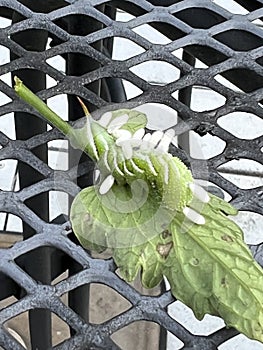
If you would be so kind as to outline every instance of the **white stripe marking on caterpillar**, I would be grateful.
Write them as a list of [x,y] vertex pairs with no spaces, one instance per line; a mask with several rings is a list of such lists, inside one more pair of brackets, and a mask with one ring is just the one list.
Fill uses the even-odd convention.
[[145,159],[148,165],[150,170],[154,176],[158,176],[158,174],[155,169],[148,155],[147,156],[146,154]]
[[103,143],[105,150],[106,151],[110,150],[109,149],[109,146],[103,135],[102,134],[100,139]]
[[103,160],[104,164],[107,169],[107,170],[111,171],[111,169],[108,163],[108,158],[107,160],[108,154],[108,150],[106,150],[103,155]]
[[86,123],[86,132],[87,138],[89,141],[92,148],[92,150],[97,161],[98,159],[99,161],[99,156],[97,150],[97,148],[95,144],[94,139],[91,128],[91,123],[89,118],[88,116]]
[[121,170],[118,165],[117,157],[117,153],[115,149],[111,150],[114,152],[113,156],[114,170],[116,170],[120,175],[124,177],[125,175]]
[[169,164],[170,164],[170,165],[173,169],[174,171],[177,175],[178,181],[181,177],[181,175],[179,170],[177,166],[173,160],[171,160]]
[[168,184],[169,178],[169,168],[168,163],[162,158],[164,157],[159,157],[159,160],[162,165],[163,165],[164,171],[164,180],[165,184]]
[[131,164],[132,166],[135,170],[136,171],[142,173],[144,173],[144,170],[140,169],[134,162],[133,159],[130,159]]
[[127,175],[131,176],[135,176],[135,174],[131,173],[128,169],[126,164],[124,160],[123,165],[124,171]]

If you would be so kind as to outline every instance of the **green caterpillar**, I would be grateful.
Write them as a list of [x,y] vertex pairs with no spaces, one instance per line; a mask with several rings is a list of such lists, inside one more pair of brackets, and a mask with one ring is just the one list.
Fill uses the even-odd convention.
[[142,284],[149,288],[156,286],[165,276],[170,284],[172,294],[191,308],[198,319],[202,319],[206,313],[222,317],[228,326],[234,327],[249,337],[263,342],[263,276],[262,269],[256,262],[244,241],[242,230],[227,216],[237,214],[236,209],[223,200],[208,193],[194,182],[191,173],[181,161],[168,153],[169,144],[173,141],[174,133],[169,130],[164,133],[158,130],[152,134],[145,134],[146,116],[140,112],[128,110],[121,110],[104,114],[98,122],[87,116],[85,126],[80,129],[74,129],[53,112],[36,96],[24,86],[17,78],[15,89],[20,96],[34,107],[52,124],[68,137],[72,145],[85,151],[97,164],[95,172],[95,184],[79,192],[72,203],[70,215],[73,230],[82,245],[89,250],[102,251],[107,248],[111,248],[113,258],[122,277],[127,281],[132,281],[140,272]]
[[146,181],[153,190],[162,198],[163,206],[172,211],[182,211],[191,220],[197,224],[205,224],[205,219],[193,209],[187,206],[195,196],[201,201],[205,203],[209,202],[210,198],[208,193],[201,187],[194,183],[191,173],[183,163],[177,158],[168,153],[168,148],[174,137],[174,132],[171,128],[165,132],[159,130],[151,133],[145,134],[145,129],[147,120],[145,115],[137,111],[124,109],[104,114],[98,122],[87,116],[86,127],[87,143],[85,146],[90,156],[97,162],[99,169],[96,173],[96,179],[100,172],[102,179],[99,189],[99,193],[103,195],[107,193],[115,182],[120,185],[126,184],[131,185],[134,179],[141,179]]

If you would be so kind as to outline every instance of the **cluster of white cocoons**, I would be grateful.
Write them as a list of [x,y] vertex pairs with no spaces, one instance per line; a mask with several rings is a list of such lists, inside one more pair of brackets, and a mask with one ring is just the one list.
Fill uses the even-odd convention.
[[109,133],[113,135],[116,139],[116,144],[122,148],[125,159],[131,159],[133,154],[133,147],[142,150],[157,149],[164,152],[168,152],[169,146],[175,137],[175,133],[173,129],[170,129],[164,132],[157,130],[151,134],[149,133],[145,134],[145,128],[138,129],[133,135],[130,131],[122,129],[120,128],[128,121],[129,117],[127,114],[124,114],[115,118],[111,121],[112,116],[111,112],[108,112],[103,115],[99,121],[99,124],[106,128]]
[[[125,160],[130,160],[132,163],[133,149],[144,151],[154,150],[160,152],[160,154],[167,153],[170,145],[175,140],[175,132],[173,129],[169,129],[164,132],[160,130],[154,131],[152,134],[148,133],[146,135],[144,128],[139,129],[133,134],[129,131],[120,128],[128,121],[129,117],[126,113],[117,117],[112,120],[112,113],[107,111],[98,122],[101,125],[106,128],[111,135],[116,138],[116,145],[122,148],[123,155]],[[190,183],[188,186],[195,197],[203,203],[208,203],[210,199],[208,192],[202,187],[194,183]],[[183,210],[184,215],[191,221],[196,224],[201,225],[205,224],[205,218],[193,209],[189,207],[185,207]],[[105,178],[100,186],[99,191],[101,195],[105,194],[110,190],[113,185],[115,180],[112,173]],[[153,174],[157,177],[157,174],[149,159],[148,163]],[[116,158],[115,168],[122,176],[126,175],[119,169]],[[105,152],[104,162],[107,168],[107,155],[108,151]],[[134,168],[138,172],[145,172],[139,168],[133,163]],[[134,175],[128,171],[126,167],[126,174]],[[168,183],[168,179],[165,178],[165,182]],[[164,167],[168,165],[164,162]],[[168,168],[167,170],[167,177],[168,177]],[[109,165],[108,168],[110,170]]]

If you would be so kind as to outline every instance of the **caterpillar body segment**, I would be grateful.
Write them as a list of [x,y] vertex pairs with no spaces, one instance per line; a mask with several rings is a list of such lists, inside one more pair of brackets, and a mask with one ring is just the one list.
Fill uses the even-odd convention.
[[191,201],[193,197],[193,193],[189,187],[189,184],[193,183],[193,179],[191,173],[183,163],[177,158],[167,153],[160,157],[156,157],[153,155],[151,155],[151,160],[155,168],[158,173],[157,182],[157,187],[162,189],[162,194],[164,203],[167,208],[173,210],[181,210]]
[[97,162],[101,175],[102,182],[99,190],[100,194],[106,194],[110,189],[114,183],[131,185],[134,179],[141,179],[147,182],[149,186],[155,189],[161,197],[164,205],[170,210],[181,211],[190,203],[195,192],[200,192],[196,187],[190,186],[194,182],[191,173],[181,161],[167,152],[169,145],[174,136],[173,130],[168,130],[164,133],[158,130],[151,134],[145,134],[145,130],[138,123],[138,112],[133,113],[133,123],[130,127],[130,119],[126,116],[132,111],[124,110],[115,114],[113,119],[109,114],[102,118],[102,125],[90,117],[87,118],[87,130],[90,130],[89,148],[93,149],[93,155]]
[[88,137],[88,143],[89,141],[91,145],[94,145],[96,149],[94,153],[94,156],[98,155],[98,159],[97,160],[103,155],[105,151],[109,150],[109,148],[114,147],[115,143],[115,141],[114,137],[107,132],[107,130],[89,116],[88,115],[86,124],[87,126],[87,130],[91,130],[91,136],[90,140]]
[[96,162],[98,162],[101,158],[105,151],[105,150],[109,148],[115,144],[115,138],[107,132],[107,130],[97,122],[89,115],[88,115],[85,121],[84,127],[73,129],[71,128],[67,134],[67,137],[70,141],[72,147],[79,149],[81,149],[88,154],[90,158]]

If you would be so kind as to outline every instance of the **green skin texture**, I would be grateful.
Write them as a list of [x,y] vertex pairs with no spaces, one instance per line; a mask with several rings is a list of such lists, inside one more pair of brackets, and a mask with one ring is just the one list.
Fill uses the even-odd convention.
[[[243,238],[242,230],[227,216],[238,213],[230,204],[211,194],[209,203],[202,203],[191,195],[187,185],[192,179],[191,173],[179,159],[168,155],[166,159],[169,164],[169,183],[164,185],[163,167],[158,161],[158,157],[153,150],[149,156],[158,176],[153,176],[146,162],[141,159],[141,155],[135,152],[133,160],[145,173],[137,173],[135,178],[143,181],[132,189],[134,178],[128,176],[124,179],[114,170],[115,183],[110,191],[102,196],[98,192],[98,186],[92,186],[81,190],[72,203],[70,216],[73,229],[80,242],[85,248],[99,252],[110,247],[116,264],[119,268],[121,274],[126,281],[133,281],[137,274],[141,273],[142,284],[149,289],[159,284],[164,275],[168,279],[173,295],[191,308],[198,319],[202,319],[206,313],[222,317],[227,325],[233,327],[250,338],[263,342],[263,276],[262,269],[254,260]],[[35,108],[52,124],[66,134],[72,145],[85,151],[91,158],[96,159],[86,135],[86,128],[78,129],[71,128],[48,110],[40,100],[17,80],[15,88],[19,96]],[[105,153],[100,137],[103,134],[111,148],[121,152],[121,148],[116,146],[114,137],[94,121],[90,120],[96,146],[100,157]],[[121,129],[128,129],[133,133],[141,127],[145,127],[147,120],[146,116],[136,111],[120,110],[113,112],[113,119],[126,112],[129,116],[129,120]],[[206,221],[204,225],[197,225],[187,220],[181,210],[186,204],[202,215]],[[109,175],[102,162],[98,161],[98,166],[102,172],[102,179]],[[136,206],[141,193],[147,193],[147,200]],[[172,169],[175,165],[179,171],[180,175]],[[127,166],[132,172],[132,166]]]

